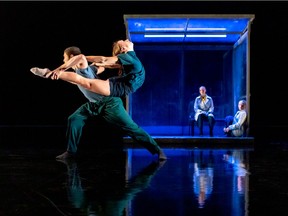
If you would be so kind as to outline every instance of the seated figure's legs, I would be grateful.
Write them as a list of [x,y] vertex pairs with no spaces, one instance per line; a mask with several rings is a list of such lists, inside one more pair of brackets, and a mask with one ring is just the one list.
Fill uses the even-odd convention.
[[[225,128],[234,123],[233,122],[234,117],[232,116],[226,116],[225,119]],[[224,133],[228,136],[231,136],[231,131],[227,132]]]
[[213,136],[213,129],[215,124],[215,120],[214,116],[210,115],[208,115],[209,130],[209,135],[212,136]]
[[231,116],[226,116],[225,119],[225,127],[229,127],[227,126],[232,125],[233,122],[233,118],[235,117]]
[[197,125],[199,128],[199,135],[202,136],[203,134],[203,122],[206,118],[206,115],[204,114],[199,114],[198,118],[197,119]]

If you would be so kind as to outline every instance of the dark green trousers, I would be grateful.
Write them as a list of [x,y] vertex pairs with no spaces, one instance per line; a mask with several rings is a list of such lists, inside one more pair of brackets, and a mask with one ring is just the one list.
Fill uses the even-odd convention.
[[125,109],[122,102],[121,98],[117,97],[105,97],[102,101],[98,102],[88,102],[84,104],[76,110],[73,114],[68,117],[68,122],[66,134],[67,139],[68,143],[67,151],[71,153],[76,153],[82,134],[83,129],[88,119],[97,116],[102,118],[110,124],[116,127],[122,131],[124,135],[130,136],[130,137],[148,150],[152,154],[159,153],[160,149],[159,145],[156,142],[150,135],[135,123]]

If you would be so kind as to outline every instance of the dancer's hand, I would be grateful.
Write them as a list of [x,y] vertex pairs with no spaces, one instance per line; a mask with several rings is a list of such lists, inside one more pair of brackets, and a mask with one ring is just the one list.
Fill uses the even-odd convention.
[[103,56],[86,56],[87,61],[89,62],[98,63],[102,63],[106,61],[106,58]]
[[58,80],[60,76],[62,73],[63,71],[64,73],[64,69],[56,69],[50,72],[52,74],[49,75],[52,80]]

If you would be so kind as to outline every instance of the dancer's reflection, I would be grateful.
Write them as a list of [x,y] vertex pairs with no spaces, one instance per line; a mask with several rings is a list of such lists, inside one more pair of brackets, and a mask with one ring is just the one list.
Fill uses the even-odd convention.
[[[94,170],[93,179],[85,179],[80,172],[91,172],[91,168],[83,168],[82,170],[75,160],[62,160],[61,162],[65,163],[67,167],[67,180],[68,198],[73,206],[83,212],[87,212],[87,215],[92,216],[100,215],[107,216],[122,216],[126,215],[127,207],[129,203],[134,197],[138,193],[140,192],[148,186],[152,178],[163,164],[167,161],[153,161],[134,176],[127,180],[125,180],[125,165],[119,165],[115,170],[99,169]],[[96,166],[100,167],[98,161]]]
[[244,155],[244,152],[241,150],[236,150],[232,151],[227,151],[227,153],[223,155],[223,159],[229,163],[233,165],[234,174],[236,175],[237,181],[237,191],[241,194],[245,192],[245,189],[247,174],[250,174],[249,173],[246,168],[246,163]]
[[213,179],[214,175],[213,168],[213,155],[211,150],[208,155],[203,155],[203,151],[199,151],[201,152],[195,152],[194,167],[193,179],[194,183],[194,192],[198,199],[199,208],[203,208],[206,201],[212,192],[213,188]]

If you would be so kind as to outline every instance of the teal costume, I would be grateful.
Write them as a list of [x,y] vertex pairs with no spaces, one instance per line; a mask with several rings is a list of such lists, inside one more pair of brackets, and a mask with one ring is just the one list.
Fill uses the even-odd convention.
[[111,78],[109,79],[110,83],[110,96],[121,97],[129,94],[134,92],[143,85],[145,78],[145,71],[144,67],[134,51],[129,51],[126,53],[119,54],[117,55],[119,63],[122,65],[122,75],[121,77]]
[[[73,114],[69,116],[67,129],[66,136],[68,140],[68,144],[67,151],[71,154],[75,154],[77,150],[80,139],[82,135],[82,130],[85,124],[88,119],[97,116],[101,117],[110,124],[120,129],[124,134],[129,136],[148,150],[152,155],[160,152],[160,148],[154,139],[146,132],[135,123],[131,118],[125,109],[122,102],[121,98],[117,97],[108,97],[97,94],[86,89],[78,85],[78,87],[84,95],[89,101],[84,104],[77,109]],[[78,74],[88,78],[97,78],[97,68],[93,66],[89,66],[85,69],[77,69],[76,72]]]

